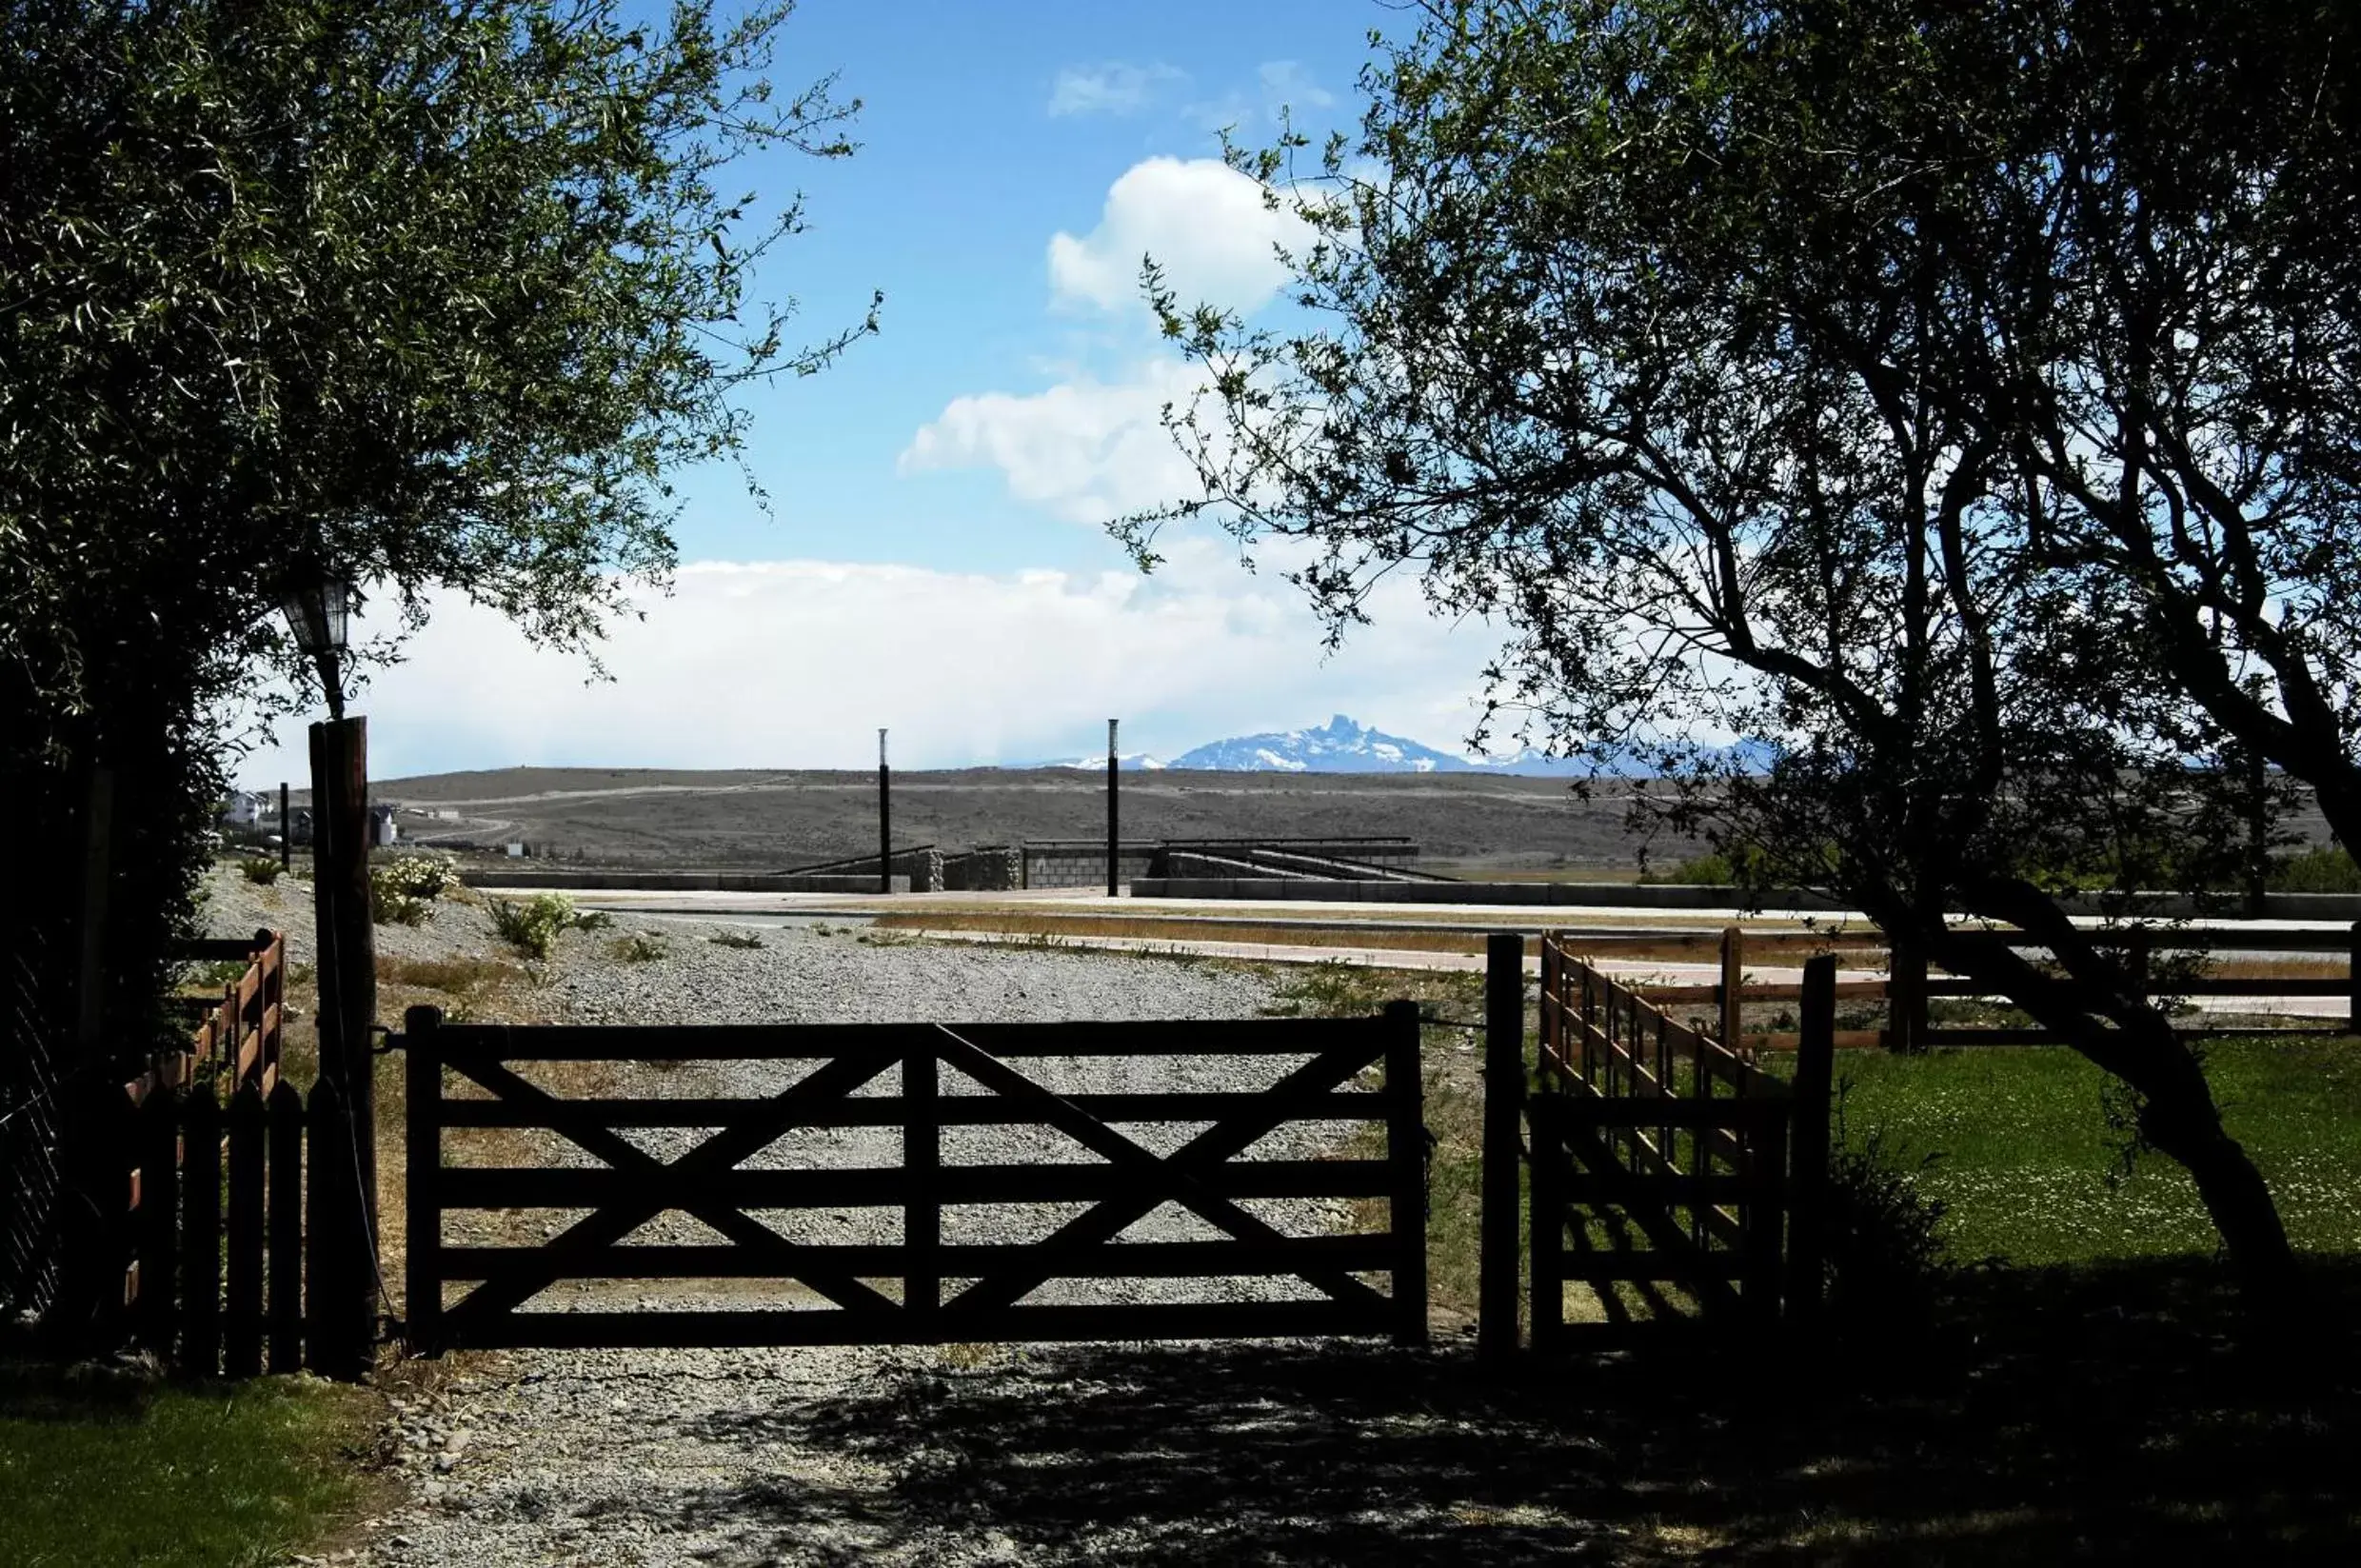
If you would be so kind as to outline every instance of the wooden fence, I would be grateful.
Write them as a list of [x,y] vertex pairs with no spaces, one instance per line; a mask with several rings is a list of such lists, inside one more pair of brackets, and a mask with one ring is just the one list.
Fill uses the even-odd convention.
[[[316,1085],[308,1101],[284,1082],[267,1094],[248,1082],[222,1104],[210,1082],[201,1080],[188,1089],[168,1088],[149,1094],[135,1113],[133,1135],[139,1164],[131,1173],[135,1259],[128,1302],[135,1340],[193,1376],[241,1378],[309,1367],[341,1374],[355,1360],[355,1347],[330,1343],[305,1313],[306,1287],[319,1292],[345,1267],[347,1249],[326,1249],[327,1227],[306,1224],[306,1213],[347,1213],[354,1158],[349,1123],[332,1083]],[[341,1300],[351,1292],[331,1292],[323,1299]]]
[[1590,1285],[1607,1322],[1631,1320],[1628,1286],[1654,1316],[1684,1315],[1690,1304],[1708,1315],[1763,1322],[1812,1314],[1818,1300],[1817,1223],[1826,1156],[1828,1018],[1833,1008],[1834,960],[1815,960],[1809,978],[1816,1052],[1796,1085],[1773,1077],[1723,1042],[1674,1019],[1552,938],[1542,943],[1538,1070],[1522,1106],[1529,1138],[1532,1343],[1544,1350],[1563,1340],[1565,1284]]
[[[1967,978],[1932,971],[1923,958],[1893,947],[1882,935],[1804,931],[1748,931],[1733,926],[1718,934],[1581,937],[1579,945],[1595,959],[1639,947],[1653,954],[1683,946],[1718,958],[1721,975],[1710,983],[1627,982],[1634,993],[1655,1007],[1676,1014],[1701,1004],[1713,1010],[1703,1021],[1715,1037],[1747,1055],[1762,1050],[1794,1050],[1801,1039],[1799,1028],[1756,1027],[1744,1015],[1749,1006],[1801,1003],[1801,984],[1746,980],[1748,963],[1828,953],[1889,970],[1886,978],[1835,982],[1833,994],[1840,1001],[1884,1003],[1889,1017],[1881,1027],[1835,1030],[1835,1047],[1909,1049],[1940,1046],[2018,1046],[2060,1043],[2054,1035],[2037,1026],[1941,1024],[1931,1016],[1934,1000],[1981,998],[1989,989]],[[2193,1038],[2223,1035],[2306,1038],[2361,1035],[2361,923],[2350,928],[2257,929],[2236,926],[2145,927],[2094,935],[2103,950],[2114,950],[2153,1001],[2201,998],[2326,998],[2345,1001],[2345,1017],[2310,1025],[2235,1026],[2191,1021],[2179,1032]],[[2269,976],[2206,973],[2215,961],[2255,952],[2318,954],[2322,963],[2343,960],[2344,975]],[[2024,950],[2040,950],[2040,942],[2013,931],[1969,933],[1964,940]]]
[[122,1268],[121,1304],[128,1337],[192,1375],[231,1377],[349,1364],[353,1352],[311,1332],[303,1307],[308,1278],[315,1287],[347,1263],[319,1253],[319,1227],[306,1227],[306,1213],[341,1201],[324,1194],[323,1182],[347,1193],[356,1168],[348,1121],[333,1087],[323,1084],[307,1100],[279,1076],[286,1004],[286,946],[280,934],[262,929],[250,940],[186,943],[174,955],[194,962],[245,959],[247,967],[215,997],[179,999],[193,1023],[185,1047],[155,1052],[145,1070],[107,1092],[88,1145],[107,1161],[100,1187],[119,1194],[122,1223],[106,1227],[106,1242]]
[[189,942],[175,947],[174,956],[185,962],[245,961],[244,973],[222,986],[218,996],[177,996],[169,1002],[193,1022],[188,1045],[180,1050],[154,1053],[146,1071],[124,1083],[125,1092],[136,1105],[156,1088],[187,1085],[208,1070],[233,1085],[252,1083],[267,1095],[277,1085],[285,1010],[287,973],[285,940],[278,932],[258,928],[252,938]]

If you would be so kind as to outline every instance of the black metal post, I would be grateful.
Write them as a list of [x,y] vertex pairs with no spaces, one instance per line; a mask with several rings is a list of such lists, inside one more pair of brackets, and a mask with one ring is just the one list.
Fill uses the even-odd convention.
[[279,792],[279,820],[282,844],[282,870],[291,869],[291,851],[292,838],[289,784],[283,780]]
[[359,1348],[359,1360],[329,1358],[346,1375],[358,1376],[373,1335],[378,1270],[373,1075],[373,1032],[376,1000],[368,873],[366,719],[356,717],[314,724],[309,728],[314,822],[314,877],[321,1080],[335,1086],[334,1102],[345,1121],[348,1156],[327,1178],[327,1213],[315,1204],[311,1223],[327,1233],[328,1245],[340,1255],[331,1270],[332,1299],[315,1290],[312,1316],[331,1346]]
[[1107,786],[1107,893],[1110,898],[1120,896],[1119,766],[1117,746],[1118,720],[1111,718],[1108,723]]
[[879,731],[879,756],[880,861],[878,892],[890,895],[891,889],[890,857],[891,853],[890,806],[890,785],[886,748],[887,729],[881,727]]

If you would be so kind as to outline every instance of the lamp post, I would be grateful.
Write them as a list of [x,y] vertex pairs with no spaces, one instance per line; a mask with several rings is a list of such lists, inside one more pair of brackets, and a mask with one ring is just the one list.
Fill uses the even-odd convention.
[[1118,720],[1110,718],[1108,722],[1107,785],[1107,894],[1111,899],[1120,895],[1119,788]]
[[327,1278],[311,1281],[312,1361],[316,1371],[354,1379],[367,1368],[375,1320],[377,1220],[372,1040],[376,1002],[367,862],[367,720],[345,715],[339,665],[347,648],[347,624],[357,595],[348,577],[316,570],[290,582],[283,601],[296,643],[318,669],[331,718],[309,726],[312,800],[316,959],[321,1078],[341,1108],[353,1158],[321,1173],[331,1202],[312,1215],[313,1257],[328,1261]]

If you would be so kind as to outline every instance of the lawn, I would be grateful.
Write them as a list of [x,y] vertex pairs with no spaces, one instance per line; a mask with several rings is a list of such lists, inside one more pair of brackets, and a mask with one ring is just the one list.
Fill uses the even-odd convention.
[[[1954,1256],[1965,1261],[1994,1257],[2023,1267],[2212,1252],[2217,1241],[2187,1174],[2160,1154],[2142,1154],[2123,1176],[2122,1135],[2110,1129],[2104,1099],[2105,1075],[2078,1055],[2061,1048],[1941,1050],[1913,1059],[1861,1051],[1838,1057],[1848,1136],[1856,1143],[1873,1129],[1882,1129],[1884,1145],[1912,1157],[1936,1156],[1918,1180],[1924,1192],[1948,1205],[1944,1233]],[[2361,1215],[2352,1202],[2361,1186],[2361,1042],[2225,1040],[2207,1048],[2208,1073],[2230,1132],[2246,1146],[2269,1183],[2296,1247],[2317,1253],[2361,1252]]]
[[78,1376],[50,1367],[0,1365],[0,1562],[15,1568],[169,1564],[175,1568],[241,1568],[282,1561],[292,1552],[320,1550],[359,1511],[374,1482],[352,1460],[370,1430],[370,1397],[359,1390],[277,1378],[232,1387],[184,1385],[116,1373]]

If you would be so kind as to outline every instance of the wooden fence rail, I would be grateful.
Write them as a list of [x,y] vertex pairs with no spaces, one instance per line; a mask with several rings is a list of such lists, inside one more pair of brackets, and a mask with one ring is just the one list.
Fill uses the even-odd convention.
[[[1777,1003],[1800,1005],[1805,994],[1801,983],[1746,980],[1749,959],[1819,951],[1882,959],[1890,970],[1885,979],[1832,982],[1829,995],[1837,1000],[1888,1003],[1889,1021],[1878,1028],[1835,1030],[1835,1047],[1907,1049],[1938,1046],[2025,1046],[2060,1042],[2042,1027],[1940,1024],[1933,1021],[1931,1003],[1938,999],[1981,997],[1990,990],[1970,978],[1932,972],[1923,958],[1891,947],[1882,937],[1798,932],[1751,932],[1733,925],[1713,940],[1722,974],[1714,983],[1625,982],[1627,988],[1647,1004],[1664,1011],[1701,1004],[1713,1008],[1716,1037],[1747,1055],[1762,1050],[1795,1050],[1803,1037],[1801,1029],[1765,1029],[1745,1023],[1745,1007]],[[2144,994],[2156,1001],[2199,998],[2332,998],[2346,1001],[2344,1019],[2324,1018],[2317,1025],[2237,1026],[2193,1023],[2179,1032],[2192,1038],[2224,1035],[2302,1038],[2361,1034],[2361,923],[2349,928],[2262,930],[2233,927],[2146,927],[2108,933],[2101,945],[2122,952],[2129,972],[2144,978]],[[2282,976],[2151,973],[2179,956],[2195,956],[2200,967],[2215,956],[2255,951],[2306,953],[2345,960],[2344,975]],[[1551,942],[1577,943],[1589,955],[1614,951],[1616,940],[1556,934],[1542,938],[1544,966]],[[2040,943],[2016,932],[1973,932],[1969,941],[2036,950]]]

